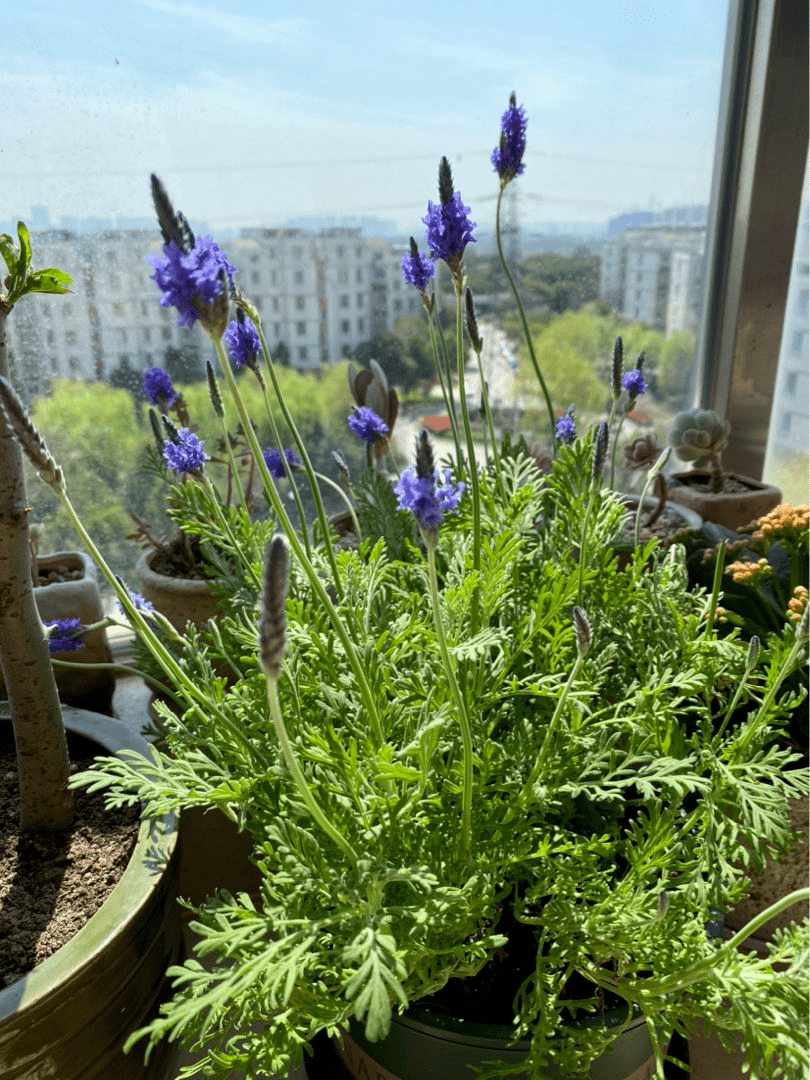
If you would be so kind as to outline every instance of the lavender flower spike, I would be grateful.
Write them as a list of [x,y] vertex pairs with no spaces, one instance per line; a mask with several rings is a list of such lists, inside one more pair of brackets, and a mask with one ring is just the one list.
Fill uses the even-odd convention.
[[410,250],[403,258],[401,264],[402,275],[406,284],[414,285],[420,292],[424,293],[428,283],[435,275],[435,261],[426,255],[419,252],[415,240],[411,237],[410,244]]
[[453,269],[460,261],[467,244],[476,241],[472,234],[476,224],[469,220],[470,208],[463,205],[460,194],[457,190],[448,203],[435,204],[429,201],[427,214],[422,220],[426,227],[426,242],[433,258],[445,261]]
[[349,416],[348,422],[352,432],[365,442],[371,445],[379,441],[385,441],[389,433],[388,425],[371,409],[366,406],[356,407],[353,414]]
[[81,625],[80,618],[70,618],[47,622],[45,626],[49,633],[48,644],[50,653],[73,651],[84,647],[84,642],[75,636]]
[[501,133],[499,147],[494,150],[491,156],[491,162],[500,179],[502,188],[513,179],[524,172],[525,166],[522,159],[525,152],[527,119],[524,108],[516,106],[516,98],[514,91],[510,96],[510,104],[501,121]]
[[243,318],[230,321],[224,336],[224,340],[235,369],[253,365],[261,350],[259,335],[252,321],[243,314],[239,308],[239,313]]
[[576,438],[576,431],[574,419],[572,415],[568,414],[556,420],[555,429],[555,436],[566,444],[572,444]]
[[186,473],[198,473],[202,468],[205,460],[210,460],[209,456],[204,451],[204,442],[184,427],[177,432],[179,442],[169,441],[165,442],[163,453],[169,467],[179,474]]
[[225,254],[209,235],[196,240],[190,252],[184,253],[173,240],[163,246],[163,255],[146,256],[154,271],[151,278],[161,290],[160,304],[164,307],[174,306],[178,312],[177,325],[191,327],[198,319],[208,331],[222,335],[227,323],[228,295],[233,276],[237,271],[229,262]]
[[172,406],[178,398],[169,375],[164,369],[158,366],[153,366],[144,372],[142,378],[143,390],[146,398],[150,405],[157,407],[164,411]]
[[[275,479],[283,479],[286,475],[281,453],[273,449],[268,449],[263,452],[263,457],[270,473]],[[284,449],[284,455],[291,468],[301,464],[301,459],[290,449]]]
[[645,393],[647,386],[646,380],[644,378],[641,369],[636,368],[622,376],[621,383],[622,388],[627,391],[632,403],[639,396]]

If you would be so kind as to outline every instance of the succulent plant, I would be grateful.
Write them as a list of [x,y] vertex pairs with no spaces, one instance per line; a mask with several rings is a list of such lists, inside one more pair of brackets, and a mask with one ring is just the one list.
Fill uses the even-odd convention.
[[722,419],[715,411],[695,408],[690,410],[684,410],[676,415],[668,435],[668,442],[683,461],[693,462],[696,468],[709,468],[712,473],[712,486],[715,491],[720,491],[722,470],[721,465],[721,453],[727,444],[731,427],[729,422]]

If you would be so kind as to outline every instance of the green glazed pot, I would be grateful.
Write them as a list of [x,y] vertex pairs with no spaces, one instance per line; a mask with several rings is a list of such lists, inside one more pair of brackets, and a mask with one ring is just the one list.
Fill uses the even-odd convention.
[[[180,925],[175,882],[176,824],[172,815],[159,820],[143,822],[128,867],[104,904],[68,943],[23,978],[0,991],[0,1076],[6,1080],[163,1080],[172,1046],[161,1042],[144,1065],[142,1043],[124,1056],[122,1046],[131,1033],[144,1025],[155,1010],[166,985],[165,970],[180,954]],[[111,754],[124,748],[146,753],[146,741],[115,719],[65,706],[62,713],[67,731],[94,741]]]
[[[494,1061],[515,1066],[528,1057],[532,1043],[527,1039],[512,1044],[511,1029],[505,1026],[468,1022],[434,1012],[413,1004],[402,1016],[393,1017],[390,1034],[378,1044],[365,1041],[361,1025],[353,1022],[341,1045],[335,1046],[349,1077],[379,1080],[468,1080],[473,1074],[471,1067]],[[655,1073],[653,1050],[644,1018],[640,1015],[635,1017],[616,1039],[609,1050],[590,1067],[590,1080],[649,1080]],[[627,1018],[626,1009],[606,1014],[604,1022],[609,1026],[622,1024]],[[549,1069],[548,1075],[565,1080],[555,1071]]]

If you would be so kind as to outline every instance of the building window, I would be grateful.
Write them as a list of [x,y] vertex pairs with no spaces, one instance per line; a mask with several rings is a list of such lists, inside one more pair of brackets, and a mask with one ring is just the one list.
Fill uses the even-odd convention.
[[258,271],[252,271],[251,274],[251,282],[254,284],[260,284],[261,280],[261,273]]
[[306,300],[305,296],[297,295],[295,301],[297,310],[305,310],[306,306]]
[[143,341],[146,345],[151,343],[151,328],[144,328],[142,332],[143,336]]
[[276,270],[270,272],[270,281],[273,286],[277,285],[277,281],[278,277]]
[[116,328],[116,335],[118,343],[123,344],[127,343],[127,333],[126,329],[122,328]]
[[274,334],[277,339],[280,335],[280,322],[274,322],[273,325]]
[[124,317],[125,313],[125,309],[122,303],[117,302],[112,304],[113,315],[120,318]]
[[364,297],[362,293],[357,293],[357,307],[359,308],[363,307]]
[[48,344],[53,345],[55,341],[55,332],[49,329],[46,334],[46,340]]
[[68,359],[68,366],[70,371],[74,372],[78,371],[79,367],[79,359],[75,356],[70,356]]
[[76,331],[68,330],[65,334],[65,340],[66,344],[71,345],[77,345],[77,335]]
[[167,327],[163,327],[161,331],[163,341],[172,341],[172,332],[171,328]]
[[121,290],[121,282],[120,275],[116,274],[110,274],[108,279],[110,288],[116,291]]
[[273,311],[277,313],[280,309],[280,302],[278,297],[273,297]]
[[307,347],[301,345],[298,350],[298,354],[299,358],[302,362],[306,362],[308,359],[308,354]]
[[303,284],[304,278],[303,271],[299,270],[294,272],[294,284]]
[[344,285],[348,283],[348,271],[344,268],[339,268],[337,274],[337,280],[338,284]]
[[345,249],[343,245],[338,245],[337,250],[337,256],[339,257],[343,257],[345,253]]
[[349,308],[350,304],[349,296],[346,294],[341,294],[339,298],[339,306],[345,309]]
[[808,306],[810,303],[810,290],[804,289],[798,292],[796,304],[797,310],[798,313],[803,314],[808,311]]
[[351,355],[351,346],[347,344],[343,345],[341,350],[343,358],[349,358]]
[[299,336],[304,336],[306,333],[306,325],[305,321],[298,321],[296,324],[296,331]]
[[358,268],[356,271],[356,283],[362,283],[363,279],[363,274],[362,269]]
[[358,332],[364,332],[365,328],[365,320],[361,318],[357,320],[357,328]]
[[342,320],[340,324],[340,328],[342,333],[350,333],[350,321],[346,319],[347,320]]
[[804,332],[794,332],[791,348],[792,353],[796,355],[802,355],[804,344]]

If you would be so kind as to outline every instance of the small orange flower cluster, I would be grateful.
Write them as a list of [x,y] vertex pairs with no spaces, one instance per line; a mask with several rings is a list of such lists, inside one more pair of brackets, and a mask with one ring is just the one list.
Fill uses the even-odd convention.
[[808,589],[801,585],[794,587],[792,599],[788,602],[788,608],[787,617],[796,623],[800,620],[808,602]]
[[810,523],[810,505],[793,506],[788,504],[781,504],[772,511],[757,520],[758,530],[752,534],[752,539],[760,539],[775,533],[777,534],[788,531],[806,532]]
[[756,561],[738,561],[730,563],[725,569],[725,573],[730,573],[735,582],[750,585],[754,585],[763,578],[772,574],[772,569],[767,559],[763,557]]

